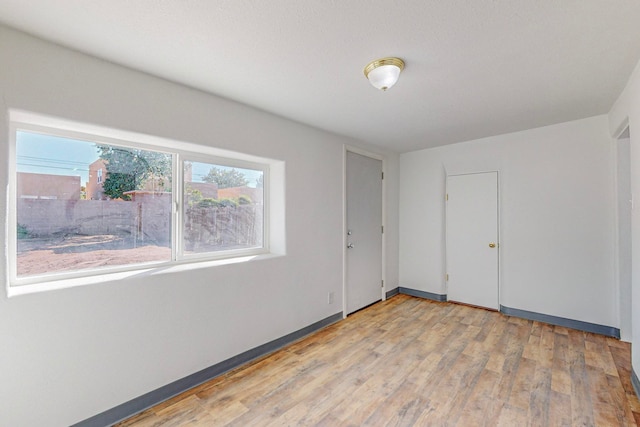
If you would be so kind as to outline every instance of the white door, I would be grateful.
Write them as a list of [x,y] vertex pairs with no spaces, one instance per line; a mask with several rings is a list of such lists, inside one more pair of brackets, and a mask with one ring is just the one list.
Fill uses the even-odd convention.
[[346,277],[346,304],[347,314],[358,310],[380,300],[382,295],[382,161],[351,152],[347,152],[346,167],[346,218],[347,222]]
[[498,277],[499,248],[498,239],[498,179],[497,172],[447,176],[446,243],[448,300],[499,310]]

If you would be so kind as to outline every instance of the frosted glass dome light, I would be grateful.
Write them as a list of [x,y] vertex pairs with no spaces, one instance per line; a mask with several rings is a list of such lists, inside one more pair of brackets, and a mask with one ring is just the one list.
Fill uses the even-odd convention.
[[400,73],[404,68],[404,62],[398,58],[385,58],[373,61],[366,66],[364,70],[365,75],[373,86],[380,90],[385,91],[394,85],[395,85],[399,77]]

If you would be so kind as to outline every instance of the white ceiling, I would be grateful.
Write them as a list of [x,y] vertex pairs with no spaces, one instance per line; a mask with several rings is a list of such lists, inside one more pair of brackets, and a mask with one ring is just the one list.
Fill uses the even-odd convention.
[[[0,0],[0,22],[83,52],[235,100],[301,122],[402,152],[462,141],[607,113],[624,86],[640,56],[640,0],[135,0]],[[387,92],[376,91],[364,78],[362,70],[369,61],[387,56],[398,56],[407,63],[397,85]]]

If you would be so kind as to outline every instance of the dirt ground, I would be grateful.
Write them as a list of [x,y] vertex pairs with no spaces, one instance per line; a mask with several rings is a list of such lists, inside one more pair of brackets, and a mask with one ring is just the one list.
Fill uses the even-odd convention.
[[18,276],[26,276],[38,274],[80,270],[115,265],[124,265],[141,263],[153,261],[167,261],[171,259],[171,251],[170,247],[151,245],[133,241],[129,239],[111,235],[104,235],[100,236],[67,236],[56,239],[26,239],[18,241],[17,272]]

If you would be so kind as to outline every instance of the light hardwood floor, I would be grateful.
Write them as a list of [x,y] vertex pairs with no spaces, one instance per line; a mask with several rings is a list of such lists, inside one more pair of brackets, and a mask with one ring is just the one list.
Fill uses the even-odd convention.
[[506,316],[495,312],[455,304],[434,302],[398,294],[389,300],[374,305],[272,354],[208,382],[123,422],[119,426],[178,426],[187,425],[282,426],[311,425],[334,426],[495,426],[632,426],[640,422],[640,403],[633,391],[630,379],[630,345],[611,338]]

